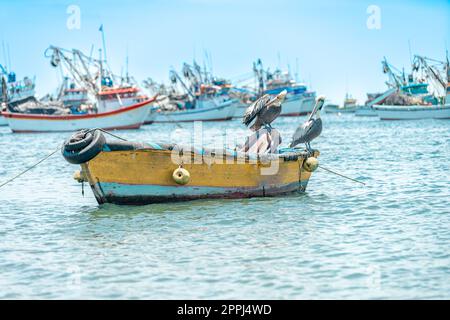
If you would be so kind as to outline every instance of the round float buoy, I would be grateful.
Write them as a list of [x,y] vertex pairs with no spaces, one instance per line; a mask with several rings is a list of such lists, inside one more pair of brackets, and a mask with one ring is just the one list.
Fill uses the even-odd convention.
[[98,155],[101,151],[106,141],[105,137],[100,130],[96,130],[92,131],[88,130],[81,130],[72,135],[72,137],[64,143],[61,150],[62,154],[66,161],[73,164],[81,164],[89,161]]
[[303,164],[303,169],[304,169],[309,172],[314,172],[317,168],[319,164],[318,159],[314,157],[310,157],[306,159]]
[[87,182],[87,178],[85,176],[83,171],[77,170],[76,170],[73,175],[73,179],[80,183],[85,182]]
[[181,167],[180,167],[175,170],[174,171],[172,176],[174,181],[178,184],[183,185],[187,184],[190,180],[190,172],[185,169]]

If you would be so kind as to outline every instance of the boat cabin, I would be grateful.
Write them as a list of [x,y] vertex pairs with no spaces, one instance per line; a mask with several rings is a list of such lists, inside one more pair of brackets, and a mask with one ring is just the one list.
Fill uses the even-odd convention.
[[98,94],[98,112],[105,112],[115,110],[119,108],[134,105],[141,102],[146,101],[147,97],[143,95],[139,95],[139,89],[132,86],[126,87],[103,87],[101,91]]

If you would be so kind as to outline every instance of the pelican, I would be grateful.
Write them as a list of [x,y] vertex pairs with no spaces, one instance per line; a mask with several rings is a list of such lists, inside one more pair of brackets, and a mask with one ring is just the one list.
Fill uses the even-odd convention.
[[325,96],[319,96],[316,101],[316,103],[307,121],[299,126],[296,130],[293,136],[292,141],[290,145],[291,148],[301,143],[305,143],[307,151],[312,151],[310,146],[310,142],[321,134],[322,130],[322,121],[320,117],[320,112],[324,104],[325,100]]
[[258,131],[262,126],[266,127],[269,131],[272,129],[271,124],[281,113],[281,104],[284,100],[288,91],[284,90],[271,100],[270,95],[266,94],[258,99],[248,107],[244,115],[243,119],[243,123],[247,126],[254,120],[255,120],[253,124],[250,128],[253,131]]

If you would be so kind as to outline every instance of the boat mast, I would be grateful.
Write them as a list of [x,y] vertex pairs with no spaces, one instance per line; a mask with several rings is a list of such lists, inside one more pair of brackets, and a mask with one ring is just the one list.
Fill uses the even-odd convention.
[[[394,73],[393,69],[395,69],[392,65],[388,63],[386,58],[385,56],[383,62],[382,60],[383,71],[386,75],[387,73],[389,78],[388,86],[398,88],[396,89],[400,89],[402,85],[402,81],[400,76],[399,75]],[[396,70],[397,72],[399,71],[397,70]]]
[[174,78],[180,82],[183,87],[192,98],[195,99],[195,95],[192,92],[183,81],[176,71],[175,70],[171,70],[170,73],[170,75],[174,77]]
[[[44,55],[51,58],[51,65],[56,68],[60,64],[61,58],[65,65],[68,70],[79,84],[84,85],[95,94],[97,93],[97,87],[93,81],[88,81],[89,75],[85,76],[81,74],[79,69],[77,65],[75,65],[75,60],[67,57],[64,52],[72,53],[75,57],[77,55],[75,50],[69,51],[55,46],[51,46],[45,51]],[[52,50],[52,55],[47,55],[47,50]],[[83,61],[82,56],[79,56],[81,61]]]
[[434,65],[444,66],[444,71],[446,63],[436,60],[429,58],[423,56],[415,55],[415,59],[417,66],[417,70],[421,65],[422,67],[428,77],[438,83],[442,88],[446,89],[446,84],[443,78],[440,74],[438,70],[436,70],[436,66],[431,65],[427,62],[432,62],[436,64]]

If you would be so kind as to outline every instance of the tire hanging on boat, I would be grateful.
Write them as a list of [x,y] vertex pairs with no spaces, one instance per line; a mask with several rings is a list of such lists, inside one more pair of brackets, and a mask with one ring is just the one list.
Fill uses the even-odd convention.
[[105,137],[100,130],[89,131],[85,130],[81,130],[72,135],[72,137],[63,144],[62,149],[62,154],[65,159],[70,163],[75,164],[81,164],[89,161],[95,157],[101,152],[106,141]]
[[64,144],[65,150],[70,151],[74,151],[83,149],[85,147],[92,142],[93,138],[93,133],[89,130],[80,130],[71,136]]

